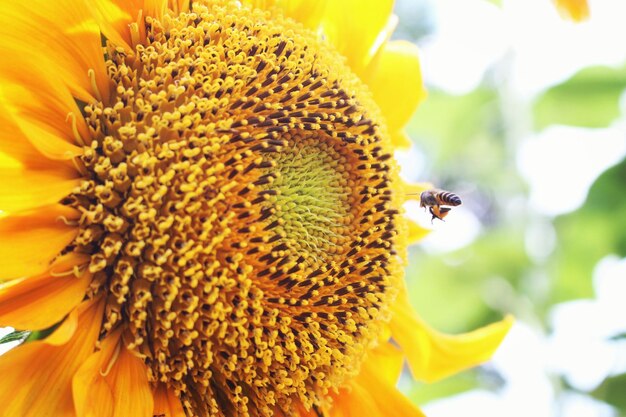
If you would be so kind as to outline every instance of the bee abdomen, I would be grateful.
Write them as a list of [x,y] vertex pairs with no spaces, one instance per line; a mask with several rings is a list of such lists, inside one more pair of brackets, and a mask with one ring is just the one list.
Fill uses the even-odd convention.
[[462,202],[459,196],[453,193],[449,192],[441,192],[439,195],[439,199],[441,200],[443,204],[453,206],[457,206],[461,204]]

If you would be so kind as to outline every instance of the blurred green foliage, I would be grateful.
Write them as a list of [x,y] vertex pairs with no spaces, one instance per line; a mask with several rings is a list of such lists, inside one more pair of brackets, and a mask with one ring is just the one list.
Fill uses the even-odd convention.
[[480,380],[477,376],[477,372],[473,371],[468,371],[445,379],[435,384],[414,384],[408,394],[417,404],[423,404],[429,401],[447,397],[451,395],[459,394],[478,387]]
[[[505,205],[506,201],[524,192],[524,187],[510,158],[507,144],[503,138],[503,123],[500,98],[495,90],[483,86],[464,96],[455,96],[431,89],[429,96],[412,119],[408,129],[418,148],[428,156],[427,177],[418,179],[434,182],[438,186],[458,192],[468,184],[477,189],[463,195],[464,203],[472,209],[487,227],[472,245],[450,254],[439,256],[429,256],[418,247],[413,249],[407,274],[413,302],[425,317],[438,328],[449,331],[468,330],[484,323],[497,314],[485,305],[485,281],[505,276],[514,286],[518,284],[529,261],[524,249],[524,218],[509,223]],[[452,309],[441,308],[441,300],[456,307]]]
[[507,279],[514,287],[520,283],[529,261],[523,247],[523,239],[519,230],[503,228],[481,236],[471,245],[449,254],[435,256],[413,249],[407,273],[407,278],[412,302],[423,316],[434,326],[443,331],[454,332],[468,331],[500,318],[501,314],[488,306],[493,301],[487,284],[491,280]]
[[612,405],[621,410],[621,416],[626,415],[626,373],[618,376],[608,378],[591,394],[596,398],[602,400]]
[[431,90],[428,97],[408,126],[409,135],[417,139],[417,144],[428,157],[433,172],[441,174],[445,173],[462,179],[472,177],[483,180],[493,177],[494,169],[499,171],[504,161],[500,135],[501,127],[499,116],[500,112],[496,92],[487,88],[479,88],[464,96],[454,96],[435,90]]
[[[529,190],[517,167],[518,150],[524,138],[556,124],[595,129],[610,127],[623,116],[623,96],[626,89],[626,66],[615,68],[597,66],[584,68],[569,79],[544,91],[530,102],[525,98],[515,97],[507,84],[510,68],[505,59],[486,73],[483,83],[467,94],[453,95],[429,86],[429,96],[413,117],[407,129],[416,149],[424,155],[425,165],[419,177],[410,180],[433,182],[436,186],[462,194],[464,204],[481,224],[481,231],[473,242],[459,249],[440,253],[428,252],[422,244],[410,248],[407,280],[411,301],[421,315],[435,328],[452,333],[467,331],[497,320],[505,313],[514,313],[519,320],[533,324],[546,335],[550,332],[549,314],[556,304],[570,300],[594,298],[592,275],[598,261],[611,253],[626,258],[626,160],[606,170],[591,187],[584,205],[575,211],[554,218],[534,211],[529,203]],[[418,405],[480,387],[496,390],[503,382],[486,367],[467,371],[434,384],[413,384],[406,391]],[[396,2],[399,25],[394,37],[428,43],[428,37],[438,31],[438,18],[430,0],[408,0]],[[626,417],[626,374],[609,378],[589,395],[614,406],[620,416]],[[555,233],[554,249],[539,256],[531,251],[534,241],[529,238],[529,230],[539,225],[539,232]],[[566,394],[574,388],[555,382],[555,391]],[[554,155],[554,168],[558,169],[559,155]],[[501,0],[485,0],[497,6],[502,4]]]
[[551,88],[538,99],[534,109],[534,117],[536,128],[541,129],[551,124],[561,124],[585,127],[606,127],[617,118],[620,112],[619,105],[620,96],[626,86],[626,68],[590,67],[579,72],[566,82]]
[[[507,119],[508,100],[495,86],[484,84],[466,95],[456,96],[431,88],[428,97],[410,122],[408,131],[417,149],[425,155],[424,177],[414,180],[434,182],[439,187],[459,192],[470,185],[470,192],[463,193],[464,203],[482,224],[480,235],[467,247],[441,254],[431,254],[419,245],[411,247],[407,278],[411,301],[421,315],[438,330],[454,333],[471,330],[500,318],[504,312],[513,312],[519,319],[538,324],[548,331],[550,308],[558,303],[579,298],[593,298],[592,273],[597,261],[610,254],[626,257],[626,160],[602,174],[593,185],[583,206],[574,212],[553,218],[532,211],[528,204],[528,190],[517,168],[516,158],[520,143]],[[608,127],[619,115],[619,98],[626,87],[626,69],[588,68],[539,97],[533,106],[534,124],[528,128],[539,130],[549,125],[559,123],[590,127]],[[485,370],[471,370],[432,385],[415,384],[409,391],[411,398],[421,404],[485,385]],[[528,253],[526,237],[529,226],[538,220],[553,226],[556,234],[556,248],[544,259],[534,259]],[[618,408],[626,415],[626,378],[620,376],[608,379],[591,395]]]
[[553,303],[573,299],[591,297],[592,293],[590,278],[594,267],[601,258],[609,254],[615,254],[621,257],[626,257],[626,159],[619,164],[609,169],[597,179],[589,191],[585,204],[578,211],[556,218],[555,223],[558,233],[559,244],[553,259],[555,272],[554,280]]

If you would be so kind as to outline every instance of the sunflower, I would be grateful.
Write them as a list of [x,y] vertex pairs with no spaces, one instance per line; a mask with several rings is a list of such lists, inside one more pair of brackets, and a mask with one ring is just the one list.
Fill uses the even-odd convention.
[[0,159],[3,180],[0,193],[0,325],[33,331],[29,341],[0,357],[0,399],[6,416],[227,416],[349,416],[361,411],[370,415],[421,415],[394,387],[405,357],[415,378],[431,382],[488,359],[512,324],[510,318],[466,335],[445,336],[427,327],[411,310],[403,281],[406,245],[426,232],[404,219],[402,207],[408,192],[421,189],[401,183],[392,151],[408,143],[402,127],[425,95],[414,45],[388,41],[394,26],[391,1],[359,2],[184,0],[34,0],[0,4],[0,150],[9,157]]

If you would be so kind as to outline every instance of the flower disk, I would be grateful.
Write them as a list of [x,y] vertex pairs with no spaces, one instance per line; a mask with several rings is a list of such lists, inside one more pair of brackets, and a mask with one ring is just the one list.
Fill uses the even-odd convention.
[[271,416],[276,410],[291,411],[296,399],[307,408],[320,405],[328,390],[357,372],[366,349],[376,342],[380,323],[387,318],[389,305],[399,286],[404,247],[396,171],[386,130],[366,88],[316,36],[289,19],[233,5],[194,6],[192,13],[146,19],[146,42],[130,53],[107,43],[107,71],[114,86],[112,102],[86,105],[84,111],[93,139],[78,162],[85,178],[80,188],[63,202],[81,212],[78,238],[65,250],[90,254],[89,270],[94,277],[89,294],[106,294],[106,309],[101,339],[121,327],[126,345],[145,361],[152,383],[161,382],[175,390],[189,416]]

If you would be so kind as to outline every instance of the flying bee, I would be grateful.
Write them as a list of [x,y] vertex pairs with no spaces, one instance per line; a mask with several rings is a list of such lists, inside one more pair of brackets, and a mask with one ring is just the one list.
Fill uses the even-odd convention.
[[442,190],[433,189],[425,191],[420,194],[420,207],[428,208],[429,212],[432,215],[431,222],[436,218],[443,221],[444,217],[450,212],[451,207],[441,207],[444,206],[457,206],[462,203],[459,196],[450,192]]

